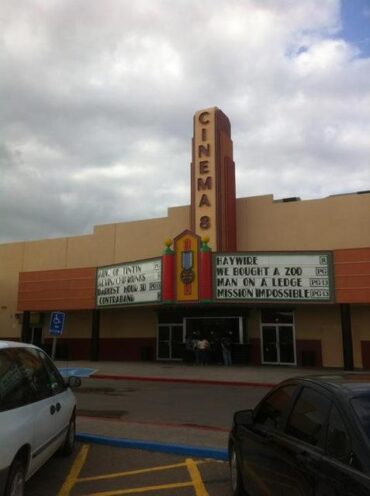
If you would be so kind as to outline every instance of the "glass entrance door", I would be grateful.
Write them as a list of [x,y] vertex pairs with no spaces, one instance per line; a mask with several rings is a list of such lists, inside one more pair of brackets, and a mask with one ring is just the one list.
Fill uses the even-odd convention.
[[279,346],[279,359],[280,363],[285,364],[295,364],[295,351],[293,331],[293,326],[278,326]]
[[263,363],[278,363],[277,342],[277,336],[276,327],[264,326],[262,328],[263,354]]
[[183,350],[184,346],[183,339],[183,326],[180,324],[170,324],[166,325],[159,325],[158,328],[157,351],[157,360],[181,360],[183,357]]
[[266,364],[279,364],[294,365],[296,361],[295,357],[294,334],[292,325],[262,325],[262,362]]
[[292,310],[285,308],[274,309],[270,308],[265,308],[261,310],[261,360],[263,364],[271,364],[296,365],[295,341],[294,330],[294,315]]

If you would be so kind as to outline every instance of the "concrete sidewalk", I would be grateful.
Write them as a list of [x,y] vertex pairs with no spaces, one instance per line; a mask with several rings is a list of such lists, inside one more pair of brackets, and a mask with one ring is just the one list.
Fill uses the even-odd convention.
[[[222,383],[227,384],[269,386],[276,384],[283,380],[294,376],[327,373],[326,369],[313,369],[284,366],[253,366],[235,365],[228,367],[221,365],[214,365],[202,366],[180,362],[115,362],[101,361],[97,362],[85,361],[73,361],[61,360],[55,362],[58,368],[89,368],[94,370],[92,377],[98,378],[136,380],[158,380],[180,382]],[[330,369],[330,374],[337,371]]]

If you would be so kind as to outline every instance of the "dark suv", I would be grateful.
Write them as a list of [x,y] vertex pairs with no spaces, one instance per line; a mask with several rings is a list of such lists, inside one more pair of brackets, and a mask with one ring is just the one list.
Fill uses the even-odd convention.
[[370,375],[351,373],[350,374],[304,377],[285,381],[274,388],[259,404],[254,410],[244,410],[235,413],[229,440],[229,454],[233,495],[314,496],[365,496],[370,494]]

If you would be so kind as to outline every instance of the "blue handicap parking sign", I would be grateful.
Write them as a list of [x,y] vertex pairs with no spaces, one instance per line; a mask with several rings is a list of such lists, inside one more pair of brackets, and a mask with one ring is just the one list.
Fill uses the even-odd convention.
[[59,336],[62,334],[64,326],[65,314],[62,312],[52,312],[50,320],[49,331],[50,334],[54,336]]

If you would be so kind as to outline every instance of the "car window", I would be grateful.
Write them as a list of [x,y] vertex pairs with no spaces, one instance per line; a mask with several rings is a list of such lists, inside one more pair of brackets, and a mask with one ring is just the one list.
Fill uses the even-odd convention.
[[49,397],[53,394],[52,391],[51,382],[48,374],[36,349],[31,348],[29,349],[23,348],[16,351],[22,368],[29,381],[32,388],[37,396],[38,400]]
[[327,436],[327,454],[332,457],[337,459],[345,463],[349,463],[350,459],[351,445],[350,437],[345,426],[342,416],[334,404],[331,409],[329,418]]
[[47,372],[51,386],[53,394],[57,394],[65,391],[66,387],[65,383],[63,379],[58,370],[53,363],[45,353],[39,352],[40,357]]
[[351,403],[359,420],[362,427],[368,439],[370,440],[370,396],[362,396],[351,399]]
[[286,413],[291,400],[297,388],[297,385],[288,385],[280,388],[268,396],[261,404],[256,414],[254,421],[257,424],[262,425],[268,428],[281,429],[283,428],[283,424]]
[[0,353],[0,411],[10,410],[27,404],[35,400],[35,396],[33,394],[26,377],[23,373],[21,368],[17,362],[17,358],[14,349],[2,350]]
[[324,430],[331,402],[330,398],[309,387],[304,387],[301,392],[292,411],[287,424],[287,433],[303,441],[315,446],[322,444]]

